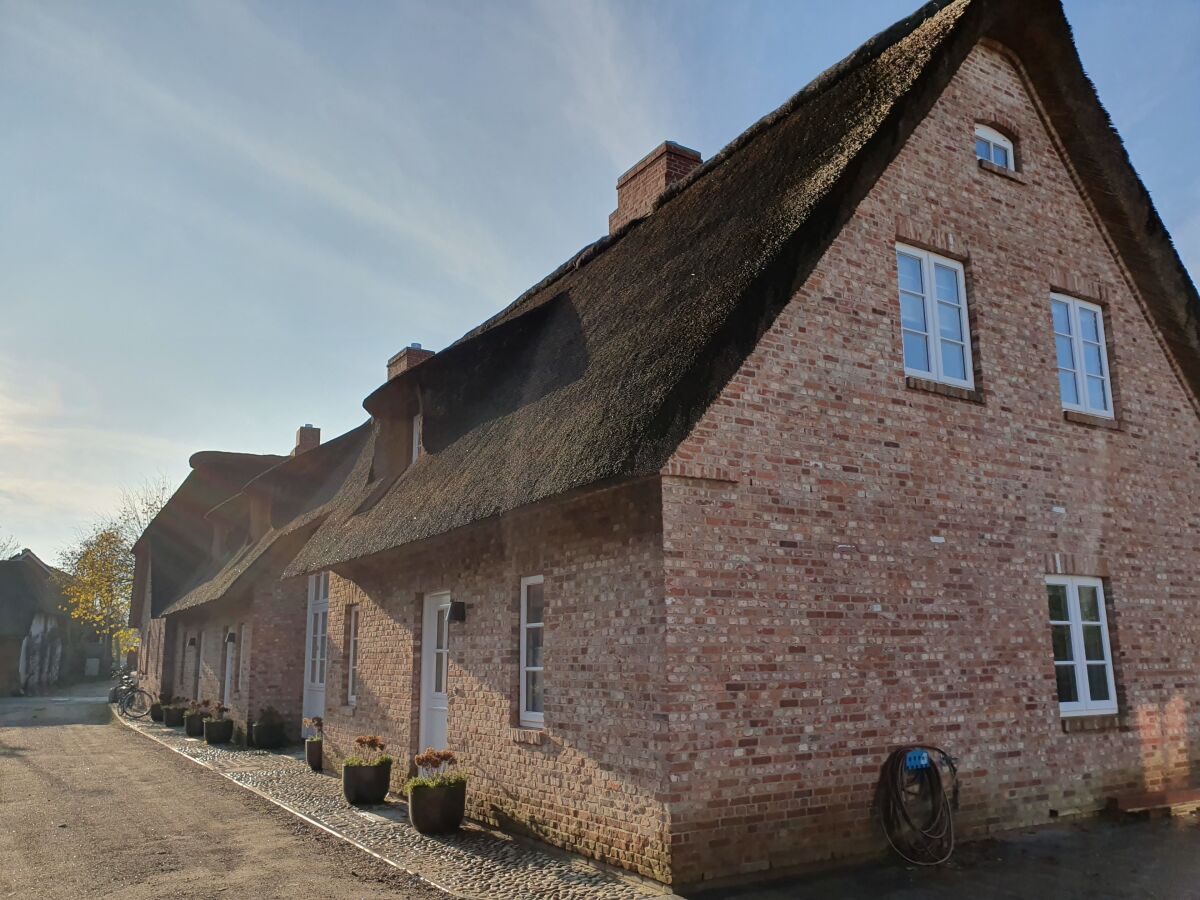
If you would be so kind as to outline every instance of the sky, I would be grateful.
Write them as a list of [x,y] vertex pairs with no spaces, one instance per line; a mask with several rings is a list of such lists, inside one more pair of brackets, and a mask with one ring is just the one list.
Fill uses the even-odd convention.
[[[384,380],[387,357],[413,341],[438,350],[499,309],[606,230],[618,175],[666,138],[711,155],[871,35],[917,8],[917,0],[764,0],[623,2],[591,0],[281,2],[0,0],[0,436],[0,530],[49,560],[147,477],[183,480],[191,453],[204,449],[288,453],[300,424],[316,423],[328,439],[366,420],[360,401]],[[1200,4],[1192,0],[1146,0],[1131,17],[1127,0],[1067,0],[1083,61],[1195,280],[1200,259]]]

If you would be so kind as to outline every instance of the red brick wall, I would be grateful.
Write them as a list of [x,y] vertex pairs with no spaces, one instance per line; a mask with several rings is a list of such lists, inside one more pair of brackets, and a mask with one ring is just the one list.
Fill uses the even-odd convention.
[[305,619],[307,607],[306,579],[298,578],[267,585],[256,590],[252,607],[249,611],[246,644],[243,650],[249,689],[249,713],[255,717],[271,705],[284,717],[289,737],[298,739],[300,734],[305,652]]
[[[1014,69],[999,52],[977,49],[769,333],[678,452],[663,483],[665,580],[668,624],[672,860],[677,883],[788,866],[876,849],[869,805],[880,766],[892,746],[917,741],[937,743],[962,759],[962,827],[969,834],[1045,821],[1054,813],[1095,810],[1114,789],[1185,782],[1200,760],[1200,581],[1197,570],[1200,427],[1194,410]],[[906,387],[901,354],[894,245],[898,238],[964,257],[981,403]],[[1107,575],[1121,714],[1095,731],[1064,733],[1057,708],[1043,577],[1056,552],[1081,574]],[[1115,431],[1064,420],[1056,380],[1048,294],[1052,287],[1072,287],[1104,302],[1119,414]],[[979,169],[973,156],[972,128],[976,120],[1005,123],[1019,137],[1020,181]]]
[[[659,490],[653,480],[567,502],[550,503],[391,553],[369,567],[361,564],[346,574],[355,580],[331,579],[330,663],[326,702],[326,755],[331,765],[351,752],[354,736],[382,734],[397,759],[392,782],[399,787],[417,748],[420,630],[424,594],[447,590],[467,604],[467,622],[451,624],[449,743],[470,775],[470,815],[486,821],[531,833],[551,843],[660,878],[667,877],[666,819],[661,800],[666,731],[660,708],[664,682]],[[539,734],[517,728],[520,578],[543,574],[547,607],[545,729]],[[349,602],[361,605],[358,704],[347,707],[344,659],[345,609]]]

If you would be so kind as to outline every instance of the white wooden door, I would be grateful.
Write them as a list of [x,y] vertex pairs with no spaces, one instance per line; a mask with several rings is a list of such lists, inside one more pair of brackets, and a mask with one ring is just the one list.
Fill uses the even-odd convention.
[[305,651],[305,683],[303,701],[303,717],[319,716],[324,718],[327,668],[327,636],[329,597],[329,576],[327,572],[309,577],[308,606]]
[[450,593],[439,593],[426,596],[423,617],[422,644],[422,682],[420,727],[419,732],[421,749],[429,748],[444,749],[447,745],[448,723],[448,685],[449,633],[448,624],[451,602]]

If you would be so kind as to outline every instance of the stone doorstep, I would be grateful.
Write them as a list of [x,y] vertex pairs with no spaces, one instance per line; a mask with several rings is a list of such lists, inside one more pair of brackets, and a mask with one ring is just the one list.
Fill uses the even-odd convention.
[[1200,788],[1191,788],[1129,794],[1109,798],[1106,810],[1113,813],[1154,817],[1186,814],[1200,809]]
[[[209,762],[191,756],[114,712],[113,717],[131,730],[142,735],[198,765],[223,776],[233,783],[295,816],[308,824],[352,845],[364,852],[458,900],[485,900],[455,890],[386,856],[328,824],[313,818],[252,785],[235,780],[229,775],[264,771],[264,767],[253,765],[219,767]],[[539,852],[618,878],[628,885],[645,891],[646,895],[669,900],[685,900],[666,886],[648,879],[552,846],[538,844],[536,848]],[[397,809],[388,811],[389,815],[383,815],[370,808],[365,810],[354,808],[354,812],[370,821],[391,824],[407,824],[407,814]],[[471,821],[471,826],[499,838],[530,846],[534,843]],[[303,761],[303,753],[284,752],[279,755]],[[185,741],[204,746],[203,740],[184,737]]]

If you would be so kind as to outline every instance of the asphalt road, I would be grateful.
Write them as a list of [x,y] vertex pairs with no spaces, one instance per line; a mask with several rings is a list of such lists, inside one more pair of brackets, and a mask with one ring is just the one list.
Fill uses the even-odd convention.
[[111,721],[103,685],[77,688],[65,697],[0,699],[0,897],[9,898],[215,898],[358,898],[399,897],[414,900],[446,900],[444,894],[316,829],[217,775]]

